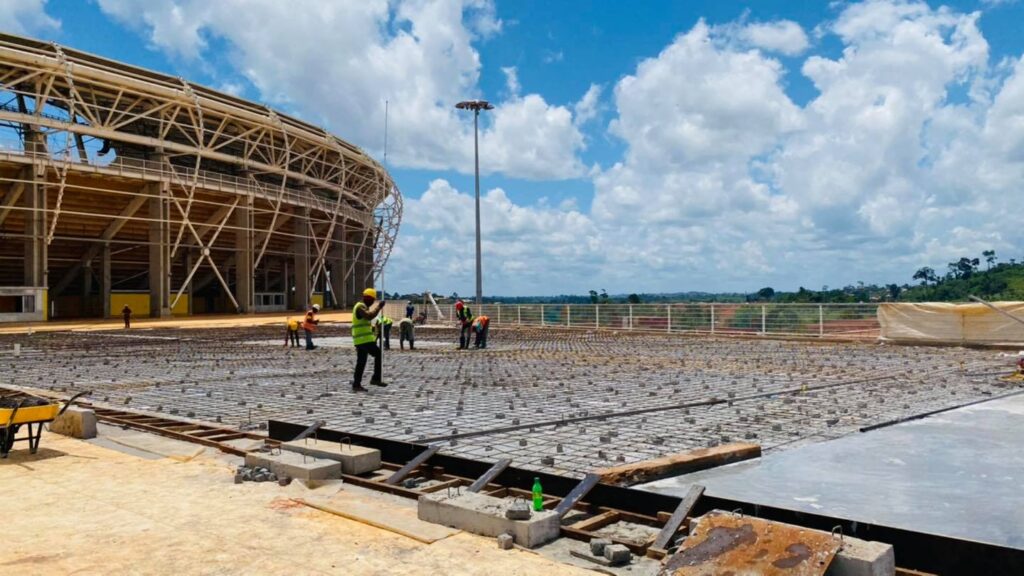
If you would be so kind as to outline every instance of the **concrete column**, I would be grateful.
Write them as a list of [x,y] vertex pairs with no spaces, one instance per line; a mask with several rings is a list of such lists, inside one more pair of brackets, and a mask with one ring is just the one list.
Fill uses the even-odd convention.
[[308,209],[302,208],[296,208],[296,213],[292,220],[293,224],[293,231],[296,237],[293,244],[295,284],[295,288],[291,309],[304,309],[309,305],[311,290],[311,283],[310,254],[308,237],[309,233],[308,219],[309,215]]
[[[33,170],[22,173],[31,180],[22,192],[22,206],[27,209],[25,213],[26,217],[24,245],[24,286],[48,288],[47,266],[46,225],[46,213],[47,205],[45,168],[35,164]],[[38,132],[30,129],[26,131],[24,145],[27,153],[46,154],[45,136]],[[43,300],[42,306],[47,309],[49,304]]]
[[91,298],[93,274],[93,269],[90,261],[82,270],[82,291],[81,314],[83,316],[89,316],[93,313],[93,308],[91,305]]
[[255,257],[253,232],[251,224],[253,197],[248,196],[245,207],[236,207],[234,216],[235,236],[235,296],[240,308],[239,313],[250,314],[254,312],[254,271],[253,266]]
[[109,243],[105,243],[101,252],[101,261],[100,290],[102,302],[102,313],[104,318],[109,318],[111,314],[110,305],[111,283],[111,251]]
[[149,224],[149,280],[150,302],[150,317],[170,317],[170,241],[169,208],[166,191],[161,185],[155,184],[146,186],[146,193],[155,196],[148,201],[148,216],[151,220]]
[[345,257],[345,244],[344,244],[346,228],[344,222],[336,225],[332,244],[328,251],[328,260],[330,267],[330,281],[335,308],[346,309],[351,305],[345,281],[346,264]]
[[[188,298],[187,309],[187,313],[189,316],[193,315],[193,309],[194,301],[193,296],[192,281],[190,280],[186,288],[185,295],[186,293]],[[194,264],[193,257],[193,251],[189,249],[184,251],[185,273],[187,275],[191,271]]]

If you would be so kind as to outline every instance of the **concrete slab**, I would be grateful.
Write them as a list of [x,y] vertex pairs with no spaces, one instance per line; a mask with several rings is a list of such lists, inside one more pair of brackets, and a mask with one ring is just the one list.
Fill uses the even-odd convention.
[[381,466],[381,454],[379,450],[362,446],[311,440],[301,440],[284,443],[280,446],[283,450],[303,454],[321,459],[327,459],[340,462],[344,474],[359,475],[378,470]]
[[418,517],[422,520],[456,528],[486,536],[497,536],[507,533],[512,535],[516,544],[530,548],[534,548],[557,538],[561,532],[559,518],[554,511],[534,512],[530,520],[512,520],[505,517],[505,512],[513,501],[477,493],[464,492],[450,496],[446,493],[427,494],[420,497],[418,504]]
[[246,466],[261,466],[269,469],[278,476],[287,476],[294,479],[305,480],[314,480],[337,479],[341,477],[341,463],[336,461],[319,459],[294,452],[283,451],[279,453],[250,452],[246,454],[245,461]]
[[97,437],[97,419],[94,410],[74,406],[68,408],[50,424],[50,431],[56,433],[80,439],[89,439]]
[[913,530],[975,540],[1024,549],[1024,497],[1020,491],[1024,458],[1020,445],[1024,432],[1024,394],[949,412],[919,420],[765,456],[757,461],[741,463],[644,485],[642,489],[682,496],[693,483],[703,484],[709,495]]

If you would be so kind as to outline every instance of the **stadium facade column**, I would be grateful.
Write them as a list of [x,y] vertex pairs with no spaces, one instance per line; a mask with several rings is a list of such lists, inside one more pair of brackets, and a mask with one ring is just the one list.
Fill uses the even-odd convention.
[[[30,181],[25,186],[22,196],[23,206],[26,210],[24,238],[24,285],[28,287],[43,288],[42,301],[36,304],[44,311],[44,318],[49,319],[48,286],[48,253],[46,239],[46,217],[47,203],[45,166],[35,162],[31,170],[23,172],[23,176]],[[26,153],[42,156],[47,154],[46,138],[44,134],[26,125],[24,135],[24,146]]]
[[330,239],[332,243],[328,253],[328,259],[330,267],[330,284],[333,291],[332,296],[336,308],[346,309],[353,304],[346,288],[345,275],[346,269],[345,252],[346,246],[345,242],[346,224],[345,219],[341,218],[342,222],[337,225],[334,232],[334,237]]
[[296,207],[294,217],[292,218],[294,238],[292,251],[295,282],[295,290],[292,296],[291,308],[297,310],[304,310],[309,306],[311,297],[311,278],[309,246],[309,209],[301,207]]
[[109,242],[105,242],[101,252],[101,265],[100,263],[101,272],[99,276],[100,280],[100,291],[102,303],[102,310],[103,318],[109,318],[111,315],[110,301],[111,291],[111,248]]
[[151,197],[148,201],[149,235],[149,271],[150,317],[169,317],[171,313],[170,308],[170,246],[169,197],[168,182],[146,184],[144,193]]
[[252,222],[254,197],[250,194],[246,196],[244,206],[240,205],[235,210],[234,218],[235,234],[235,298],[239,305],[239,313],[252,314],[255,308],[254,279],[254,239]]

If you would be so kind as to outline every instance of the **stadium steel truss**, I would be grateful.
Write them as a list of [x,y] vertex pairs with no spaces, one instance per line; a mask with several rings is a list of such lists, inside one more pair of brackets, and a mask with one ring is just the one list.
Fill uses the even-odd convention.
[[161,317],[173,314],[299,309],[313,302],[346,308],[387,262],[401,219],[402,197],[385,169],[360,149],[308,123],[245,100],[176,78],[40,41],[0,34],[0,319],[107,316],[119,313],[122,302],[148,308],[134,313]]

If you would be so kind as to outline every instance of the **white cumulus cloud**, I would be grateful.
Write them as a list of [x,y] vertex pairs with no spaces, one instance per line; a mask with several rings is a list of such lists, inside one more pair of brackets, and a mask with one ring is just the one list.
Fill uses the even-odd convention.
[[[213,37],[225,42],[236,69],[271,103],[303,116],[308,121],[323,124],[344,138],[378,153],[383,147],[384,101],[389,100],[389,158],[399,167],[472,171],[472,117],[454,110],[455,102],[481,96],[478,85],[481,63],[475,44],[500,33],[502,25],[490,0],[355,0],[324,2],[309,0],[282,2],[274,0],[98,0],[102,9],[113,17],[142,31],[154,47],[186,62],[205,59]],[[583,139],[571,118],[571,108],[548,103],[537,93],[520,96],[518,81],[511,77],[509,100],[496,102],[493,122],[483,117],[484,140],[516,142],[522,155],[499,149],[484,169],[537,179],[561,179],[579,175]],[[559,146],[530,138],[540,135],[554,140]],[[499,121],[515,117],[516,124]]]

